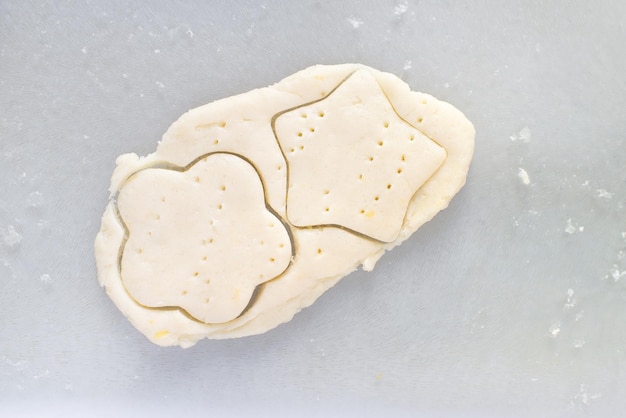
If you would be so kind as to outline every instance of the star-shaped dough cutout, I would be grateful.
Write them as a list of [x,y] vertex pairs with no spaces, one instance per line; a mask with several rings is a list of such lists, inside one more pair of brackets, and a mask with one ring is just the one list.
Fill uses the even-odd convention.
[[413,126],[398,116],[376,79],[367,70],[357,70],[324,99],[288,111],[276,117],[273,126],[275,134],[288,165],[287,218],[294,226],[303,227],[335,226],[343,227],[380,241],[390,242],[396,239],[401,229],[408,205],[416,192],[435,172],[446,158],[445,150]]

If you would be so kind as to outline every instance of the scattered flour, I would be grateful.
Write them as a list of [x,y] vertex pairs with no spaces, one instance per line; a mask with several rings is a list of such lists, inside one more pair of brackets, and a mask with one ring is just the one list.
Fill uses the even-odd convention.
[[351,15],[351,16],[347,18],[347,21],[351,24],[353,28],[358,29],[364,22],[363,20],[357,17]]
[[[610,278],[611,277],[614,282],[618,282],[622,277],[626,276],[626,270],[622,271],[620,271],[618,264],[614,264],[611,269],[610,272]],[[609,276],[606,276],[607,279]]]
[[8,247],[13,247],[19,244],[22,240],[22,236],[15,230],[14,226],[10,225],[1,233],[3,241]]
[[584,310],[581,310],[581,311],[577,313],[575,317],[575,321],[577,322],[581,319],[583,318],[584,314]]
[[40,191],[35,191],[30,193],[26,201],[28,207],[35,208],[41,207],[42,206],[44,202],[43,195]]
[[403,2],[398,4],[394,7],[394,13],[396,16],[400,16],[404,14],[408,9],[408,4],[407,2]]
[[548,331],[551,338],[552,337],[553,338],[557,337],[561,330],[560,327],[560,323],[558,322],[554,322],[550,327]]
[[407,60],[406,62],[405,60],[405,63],[403,67],[403,70],[407,71],[408,70],[412,68],[412,62],[411,60]]
[[568,310],[574,307],[575,305],[575,301],[573,297],[574,293],[574,290],[570,288],[570,289],[567,290],[567,297],[566,302],[564,306],[564,310]]
[[51,276],[49,274],[45,273],[40,276],[40,279],[42,283],[50,283],[51,281]]
[[573,397],[571,402],[573,406],[577,400],[579,402],[583,405],[588,406],[590,401],[597,399],[601,397],[601,393],[590,394],[587,392],[587,388],[585,384],[581,383],[579,387],[579,392]]
[[522,129],[521,129],[519,133],[514,135],[510,136],[510,138],[513,142],[518,141],[526,143],[530,142],[531,137],[531,133],[530,128],[526,127]]
[[521,168],[519,168],[518,171],[518,176],[524,185],[529,185],[530,183],[530,179],[528,174],[525,169]]
[[607,190],[603,189],[596,189],[597,196],[600,198],[609,199],[609,200],[613,197],[614,193],[608,192]]
[[577,232],[583,232],[584,230],[584,226],[575,226],[573,223],[571,218],[569,218],[566,222],[566,227],[565,225],[564,231],[569,234],[573,234]]

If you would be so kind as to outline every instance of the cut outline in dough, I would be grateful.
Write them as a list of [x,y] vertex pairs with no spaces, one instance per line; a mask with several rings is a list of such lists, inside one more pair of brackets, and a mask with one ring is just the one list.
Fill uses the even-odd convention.
[[[168,311],[177,310],[186,317],[197,322],[204,324],[224,324],[234,320],[242,316],[254,305],[261,292],[260,287],[283,276],[292,264],[297,252],[294,238],[291,229],[292,225],[289,223],[268,204],[267,193],[264,181],[257,167],[249,158],[237,153],[226,151],[216,151],[203,154],[196,158],[190,163],[184,166],[179,166],[175,164],[165,161],[156,162],[133,172],[125,177],[116,193],[111,199],[113,203],[113,209],[115,217],[122,227],[124,234],[118,250],[117,263],[117,268],[121,281],[122,286],[127,295],[138,305],[145,309],[161,311]],[[134,176],[143,171],[151,169],[157,169],[168,170],[183,173],[187,171],[199,162],[211,156],[219,154],[224,154],[233,156],[241,159],[246,162],[253,168],[259,179],[262,187],[264,203],[265,208],[277,219],[279,220],[286,230],[291,248],[291,253],[289,261],[284,270],[278,275],[256,286],[247,305],[237,316],[230,320],[222,323],[211,323],[202,321],[188,313],[183,307],[177,306],[148,306],[138,302],[135,298],[128,290],[124,282],[122,274],[122,261],[126,245],[130,236],[130,231],[119,210],[117,198],[124,187]]]
[[[329,92],[321,98],[296,106],[281,111],[272,116],[271,121],[271,127],[274,138],[277,143],[285,163],[286,171],[285,187],[286,191],[285,204],[285,213],[288,222],[289,183],[290,177],[290,164],[286,153],[281,144],[275,127],[276,121],[282,115],[313,104],[321,102],[327,99],[351,77],[357,72],[364,70],[359,69],[351,72],[344,78]],[[445,156],[442,162],[437,168],[413,193],[408,200],[404,212],[401,225],[404,225],[411,201],[420,190],[422,186],[428,183],[432,177],[436,175],[439,170],[448,158],[448,152],[445,147],[401,116],[396,109],[383,87],[377,79],[375,81],[380,90],[391,107],[397,118],[419,132],[443,150]],[[383,241],[345,226],[338,224],[320,224],[300,226],[289,223],[293,228],[302,229],[311,229],[338,228],[368,240],[379,243],[389,243],[394,241],[397,237],[390,241]]]

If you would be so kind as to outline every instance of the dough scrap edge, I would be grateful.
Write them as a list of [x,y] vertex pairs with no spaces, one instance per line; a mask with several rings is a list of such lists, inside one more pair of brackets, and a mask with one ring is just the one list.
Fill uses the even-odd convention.
[[[360,69],[370,71],[380,84],[399,116],[444,147],[448,155],[441,167],[414,195],[409,205],[401,232],[396,240],[387,244],[379,243],[367,253],[335,275],[316,278],[308,281],[308,285],[270,309],[255,304],[243,316],[224,324],[204,324],[189,319],[178,311],[147,310],[134,302],[123,287],[118,268],[118,249],[125,233],[115,215],[112,201],[108,205],[102,218],[102,225],[95,242],[96,262],[99,282],[117,307],[141,333],[154,343],[162,346],[179,345],[185,349],[203,338],[218,339],[241,337],[263,333],[292,319],[295,314],[307,307],[342,278],[360,267],[369,272],[386,251],[402,243],[420,227],[448,206],[450,200],[464,185],[473,153],[475,132],[473,125],[458,109],[427,94],[411,91],[409,86],[394,75],[382,72],[360,64],[314,65],[296,73],[271,86],[223,99],[192,109],[181,116],[165,133],[156,152],[142,158],[134,154],[119,156],[111,182],[111,196],[115,195],[130,175],[138,170],[162,161],[183,165],[189,157],[177,142],[185,141],[175,133],[186,121],[199,115],[209,119],[217,119],[240,102],[243,97],[254,96],[261,100],[263,92],[271,92],[270,98],[278,98],[272,110],[282,110],[314,100],[327,93],[351,73]],[[270,198],[270,203],[281,214],[280,204]],[[319,81],[317,88],[306,85],[313,80]],[[192,154],[198,151],[192,147],[187,152]]]

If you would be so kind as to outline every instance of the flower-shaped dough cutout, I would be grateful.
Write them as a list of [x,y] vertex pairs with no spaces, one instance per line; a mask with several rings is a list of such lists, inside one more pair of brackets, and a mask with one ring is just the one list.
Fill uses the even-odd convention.
[[435,172],[446,159],[446,151],[436,143],[398,115],[373,75],[364,70],[357,70],[324,99],[287,111],[274,120],[274,131],[288,164],[287,217],[292,224],[299,227],[332,225],[344,227],[383,242],[390,242],[396,239],[401,229],[407,208],[413,195]]
[[242,158],[231,154],[219,153],[204,157],[187,169],[148,168],[135,173],[120,190],[118,198],[118,211],[129,233],[121,256],[121,277],[127,291],[139,303],[148,307],[179,307],[197,320],[208,323],[223,323],[238,317],[249,303],[257,286],[281,274],[290,264],[292,247],[289,233],[279,218],[270,211],[266,205],[262,181],[254,167]]

